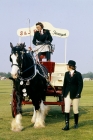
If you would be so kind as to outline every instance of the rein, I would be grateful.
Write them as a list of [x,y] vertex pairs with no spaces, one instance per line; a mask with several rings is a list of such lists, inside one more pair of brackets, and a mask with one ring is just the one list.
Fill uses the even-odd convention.
[[33,51],[33,52],[37,51],[45,45],[48,45],[44,43],[41,47]]
[[[43,49],[42,47],[45,47],[45,45],[50,45],[45,43],[41,46],[41,47],[33,51],[34,52],[35,52],[42,48],[41,52]],[[37,53],[36,56],[38,55]]]
[[35,65],[37,64],[34,64],[22,72],[23,73],[30,69]]

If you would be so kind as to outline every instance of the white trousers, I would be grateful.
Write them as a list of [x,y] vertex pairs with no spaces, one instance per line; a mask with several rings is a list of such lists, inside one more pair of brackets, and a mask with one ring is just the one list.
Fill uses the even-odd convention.
[[80,98],[74,99],[70,99],[70,94],[69,92],[66,98],[64,98],[65,102],[65,113],[69,113],[70,111],[70,107],[72,104],[73,108],[73,112],[74,114],[78,114],[80,112],[78,110]]

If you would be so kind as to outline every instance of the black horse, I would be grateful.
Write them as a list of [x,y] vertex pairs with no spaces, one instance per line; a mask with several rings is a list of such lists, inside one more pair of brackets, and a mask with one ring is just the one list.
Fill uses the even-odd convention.
[[12,66],[11,73],[14,83],[15,91],[16,91],[17,109],[17,114],[15,118],[13,120],[11,124],[12,130],[15,131],[19,131],[23,128],[21,124],[22,115],[21,105],[23,98],[23,96],[27,96],[26,95],[31,99],[34,106],[34,111],[33,116],[31,122],[35,124],[34,125],[35,128],[40,127],[44,127],[45,125],[44,126],[45,115],[46,115],[48,111],[48,107],[43,104],[43,102],[45,99],[45,95],[47,88],[48,81],[47,83],[48,75],[48,73],[45,67],[38,63],[36,63],[33,53],[25,49],[25,43],[22,44],[22,43],[15,46],[12,45],[12,43],[10,43],[11,49],[10,61],[12,62]]

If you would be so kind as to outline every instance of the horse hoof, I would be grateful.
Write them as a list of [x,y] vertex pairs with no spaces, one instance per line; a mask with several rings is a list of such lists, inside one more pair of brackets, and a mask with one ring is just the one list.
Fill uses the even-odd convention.
[[14,132],[21,132],[23,129],[23,127],[19,128],[15,128],[13,129],[14,128],[10,129]]
[[34,125],[35,121],[34,119],[33,119],[31,119],[31,123],[33,123]]
[[36,125],[38,126],[34,125],[34,128],[44,128],[46,126],[44,125]]
[[42,123],[36,123],[34,124],[34,128],[44,128],[45,127],[45,123],[44,122]]

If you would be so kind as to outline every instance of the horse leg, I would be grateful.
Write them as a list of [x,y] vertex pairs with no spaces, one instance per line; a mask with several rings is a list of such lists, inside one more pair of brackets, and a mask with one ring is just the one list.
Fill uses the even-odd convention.
[[49,109],[49,106],[44,105],[42,100],[40,104],[40,109],[38,110],[36,110],[36,120],[34,126],[36,128],[45,127],[45,118],[48,113]]
[[38,110],[36,110],[36,118],[34,126],[34,128],[40,128],[45,127],[45,123],[43,117],[42,119],[42,115],[40,109]]
[[21,109],[21,105],[22,97],[21,98],[20,94],[16,94],[17,100],[17,113],[16,117],[12,120],[11,125],[11,130],[17,132],[21,131],[23,128],[22,124],[21,123],[22,117],[21,113],[22,113]]
[[40,106],[41,113],[43,121],[45,121],[45,118],[48,113],[49,109],[50,109],[49,106],[44,105],[43,101],[41,101]]
[[32,100],[32,102],[35,108],[35,117],[34,122],[35,120],[34,124],[34,128],[38,128],[45,127],[45,124],[43,119],[42,118],[41,110],[40,109],[40,104],[39,106],[40,102],[39,100]]
[[36,119],[36,113],[35,108],[34,106],[34,111],[31,121],[33,123],[35,123]]
[[43,101],[41,101],[40,106],[41,111],[44,116],[46,116],[47,115],[50,108],[49,106],[45,105],[44,105]]

